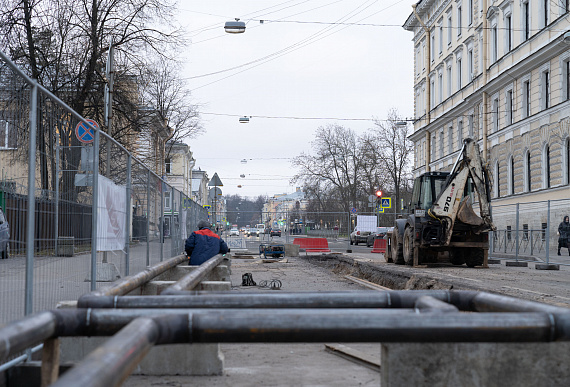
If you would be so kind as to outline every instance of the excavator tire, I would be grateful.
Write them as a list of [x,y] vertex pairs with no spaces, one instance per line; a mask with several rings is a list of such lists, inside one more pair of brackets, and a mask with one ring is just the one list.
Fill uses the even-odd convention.
[[453,265],[461,265],[465,263],[465,258],[467,250],[466,249],[458,248],[454,248],[451,252],[451,258],[450,260]]
[[484,262],[484,249],[480,248],[471,248],[466,251],[465,258],[465,262],[467,266],[471,268],[477,266],[482,266]]
[[411,227],[407,227],[404,232],[402,245],[403,255],[403,259],[406,265],[412,266],[414,257],[413,238],[413,231]]
[[403,265],[405,263],[403,255],[403,247],[402,242],[399,235],[397,227],[395,227],[392,233],[391,247],[392,251],[391,250],[392,259],[395,264]]

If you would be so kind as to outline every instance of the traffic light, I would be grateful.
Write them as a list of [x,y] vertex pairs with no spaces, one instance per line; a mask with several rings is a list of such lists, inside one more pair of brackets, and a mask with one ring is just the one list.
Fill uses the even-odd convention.
[[376,194],[376,196],[378,199],[382,197],[382,192],[381,190],[377,190],[375,194]]

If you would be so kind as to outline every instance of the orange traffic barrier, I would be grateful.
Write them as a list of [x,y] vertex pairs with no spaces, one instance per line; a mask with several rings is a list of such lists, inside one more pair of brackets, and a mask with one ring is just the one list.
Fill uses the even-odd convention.
[[374,253],[385,253],[386,251],[386,242],[388,242],[384,239],[375,239],[374,242],[373,248],[371,252]]
[[299,245],[300,249],[305,249],[306,252],[329,252],[331,251],[328,246],[328,242],[326,238],[294,238],[293,244]]

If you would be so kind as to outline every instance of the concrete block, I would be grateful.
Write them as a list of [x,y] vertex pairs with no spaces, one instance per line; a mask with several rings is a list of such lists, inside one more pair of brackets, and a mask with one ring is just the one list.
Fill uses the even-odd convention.
[[520,261],[509,261],[505,262],[506,267],[507,266],[514,267],[528,267],[528,262]]
[[[121,278],[119,271],[114,263],[97,263],[96,270],[97,270],[96,275],[96,282],[113,282]],[[84,282],[90,282],[92,281],[89,273]]]
[[535,265],[535,269],[538,270],[560,270],[560,265],[556,264],[536,263]]
[[500,259],[492,258],[488,258],[488,264],[501,264],[501,260]]
[[140,295],[159,295],[167,288],[175,283],[175,281],[151,281],[141,286],[140,291]]
[[299,255],[299,245],[293,244],[285,244],[284,247],[285,247],[284,252],[284,256],[289,257],[298,257]]
[[[218,343],[201,344],[178,344],[155,346],[149,352],[141,361],[134,370],[132,374],[139,375],[199,375],[203,376],[212,375],[223,375],[224,356]],[[61,346],[60,363],[76,363],[80,361],[88,354],[104,343],[109,338],[101,337],[62,337]]]
[[493,387],[512,386],[523,387],[546,386],[570,386],[570,369],[567,365],[567,359],[570,348],[570,343],[564,341],[558,343],[398,343],[382,344],[381,349],[382,379],[380,384],[384,387],[402,386],[431,387],[457,386],[468,387]]
[[214,291],[230,291],[231,289],[231,282],[229,281],[203,281],[193,290]]

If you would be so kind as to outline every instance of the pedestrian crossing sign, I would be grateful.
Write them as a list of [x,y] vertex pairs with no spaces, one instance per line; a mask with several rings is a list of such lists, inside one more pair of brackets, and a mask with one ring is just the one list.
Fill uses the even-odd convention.
[[378,209],[379,214],[380,213],[384,213],[384,208],[380,207]]
[[381,207],[384,208],[391,208],[391,198],[382,198],[381,201]]

